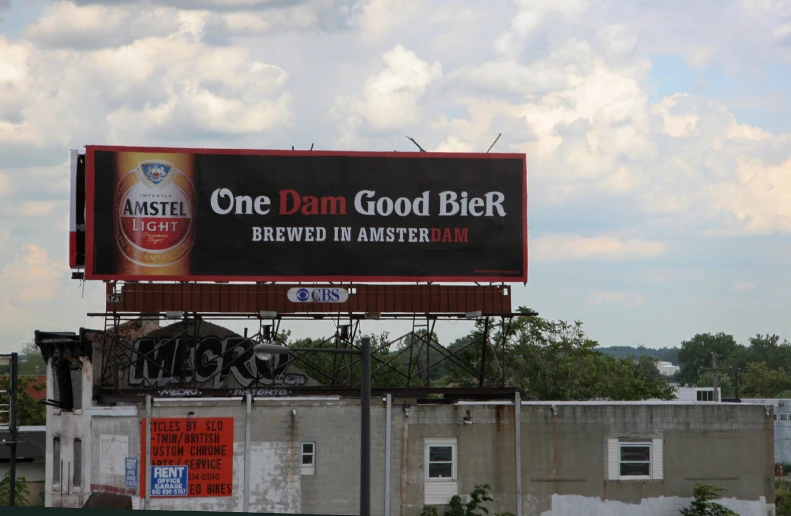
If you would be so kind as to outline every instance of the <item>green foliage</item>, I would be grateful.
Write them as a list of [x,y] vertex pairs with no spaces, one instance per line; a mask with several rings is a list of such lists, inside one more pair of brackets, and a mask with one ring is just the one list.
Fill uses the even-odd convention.
[[[717,354],[718,384],[722,389],[723,398],[738,397],[791,397],[791,378],[788,373],[791,369],[791,344],[787,340],[781,341],[778,335],[757,335],[750,338],[747,346],[736,343],[732,336],[723,333],[713,334],[699,334],[687,341],[683,342],[679,355],[680,373],[676,376],[680,384],[691,386],[713,386],[712,365],[712,352]],[[738,385],[736,375],[739,371]]]
[[[40,351],[33,341],[26,342],[19,352],[18,373],[20,376],[29,375],[42,375],[46,374],[46,364],[42,356]],[[0,366],[0,374],[6,374],[10,372],[10,365],[4,364]]]
[[776,499],[775,502],[776,516],[791,516],[791,481],[784,478],[775,479],[775,495]]
[[719,504],[711,501],[721,497],[718,495],[726,489],[717,487],[706,484],[697,484],[693,490],[693,495],[694,499],[689,507],[681,509],[680,513],[685,516],[738,516],[736,513]]
[[[655,367],[659,358],[682,366],[675,379],[684,386],[713,386],[712,353],[716,353],[718,360],[718,382],[723,398],[791,396],[791,345],[775,335],[757,335],[749,339],[749,346],[738,344],[730,334],[697,334],[677,348],[648,349],[623,346],[604,348],[586,335],[581,322],[552,321],[538,317],[515,318],[509,326],[502,328],[495,319],[478,318],[471,333],[443,346],[436,334],[428,335],[425,329],[392,341],[387,333],[372,337],[372,386],[377,387],[400,387],[424,385],[455,387],[498,386],[502,384],[504,368],[506,383],[517,387],[525,400],[619,400],[674,399],[674,389]],[[361,364],[358,356],[315,353],[295,357],[295,366],[323,385],[359,385]],[[283,333],[276,339],[294,348],[335,347],[335,342],[324,342],[307,338],[290,341],[290,333]],[[448,359],[446,350],[455,353],[459,359]],[[407,386],[406,376],[417,377]],[[519,312],[526,313],[528,308],[520,307]],[[425,373],[430,363],[430,377]]]
[[679,360],[678,355],[679,351],[679,347],[667,348],[669,347],[657,348],[647,348],[643,346],[634,347],[630,346],[610,346],[608,347],[601,347],[597,349],[602,353],[613,356],[616,358],[627,358],[637,360],[641,357],[646,356],[662,361],[678,364]]
[[[659,373],[654,360],[646,356],[638,361],[626,358],[620,359],[597,352],[598,343],[585,335],[581,322],[550,321],[539,317],[523,317],[514,322],[510,329],[507,351],[508,373],[510,383],[518,388],[523,398],[529,400],[577,400],[606,399],[610,400],[671,399],[675,396],[673,390]],[[520,307],[519,311],[526,312],[526,307]]]
[[423,510],[421,512],[421,516],[439,516],[438,510],[436,506],[424,506]]
[[[28,505],[28,498],[30,494],[24,477],[16,477],[15,502],[15,506],[24,506]],[[6,474],[0,482],[0,506],[10,506],[10,476],[8,472]]]
[[[717,382],[718,386],[721,390],[721,394],[722,398],[735,398],[735,391],[734,382],[729,375],[720,373]],[[714,387],[714,376],[712,372],[708,371],[701,375],[696,385],[698,387]],[[743,388],[740,393],[740,396],[744,393]]]
[[[46,410],[45,405],[35,400],[31,395],[26,392],[28,385],[35,382],[35,377],[23,377],[18,377],[17,388],[18,386],[17,401],[17,422],[19,426],[28,425],[46,425]],[[0,391],[8,391],[10,387],[10,374],[0,375]],[[9,394],[0,394],[0,404],[5,405],[9,403]],[[3,412],[0,416],[0,423],[8,425],[8,414]],[[46,386],[34,384],[34,390],[39,391],[44,390]]]
[[[491,488],[488,484],[475,485],[474,489],[470,494],[470,501],[466,503],[462,503],[460,496],[456,495],[452,497],[443,515],[444,516],[481,516],[480,510],[484,514],[489,514],[489,508],[485,504],[494,502],[493,497],[488,493]],[[436,506],[424,506],[420,516],[440,516]],[[513,516],[512,513],[506,512],[504,513],[495,513],[495,516]]]
[[752,362],[747,365],[746,373],[743,375],[742,388],[742,395],[746,397],[771,398],[776,396],[785,391],[791,389],[791,379],[783,368],[771,369],[765,362]]
[[701,374],[712,365],[712,353],[716,353],[720,357],[717,359],[724,363],[737,354],[738,345],[732,336],[722,333],[714,334],[696,334],[692,339],[682,342],[679,358],[681,369],[677,376],[678,380],[682,385],[695,386]]
[[[301,370],[307,375],[323,385],[359,384],[361,376],[361,364],[359,356],[353,355],[313,352],[315,353],[294,353],[294,366]],[[372,360],[371,364],[372,374],[372,387],[399,387],[403,385],[405,380],[402,372],[406,372],[407,362],[409,356],[407,352],[397,356],[398,350],[392,351],[388,333],[384,332],[380,335],[371,335]],[[335,342],[324,342],[317,339],[303,338],[290,342],[289,346],[294,349],[335,348]],[[421,362],[413,356],[413,372]],[[335,378],[331,377],[332,371],[338,371]],[[359,347],[359,337],[354,344]]]

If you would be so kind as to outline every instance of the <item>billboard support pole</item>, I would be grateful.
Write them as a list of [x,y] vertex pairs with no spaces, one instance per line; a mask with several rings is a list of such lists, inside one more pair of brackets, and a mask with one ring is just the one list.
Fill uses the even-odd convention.
[[385,499],[384,516],[390,516],[391,512],[390,506],[391,500],[391,488],[390,484],[391,472],[391,445],[392,407],[392,394],[387,393],[386,398],[386,438],[385,473]]
[[371,395],[371,354],[370,339],[369,335],[362,335],[361,340],[361,391],[361,459],[360,508],[360,516],[370,516],[370,510],[371,506],[370,499],[371,474],[370,469],[371,434],[370,429]]
[[151,395],[146,395],[146,442],[145,479],[146,479],[144,487],[145,491],[145,510],[150,510],[150,489],[151,481],[150,474],[151,452],[151,434],[152,426],[151,422],[152,410],[152,399]]
[[249,512],[250,486],[251,479],[250,476],[250,456],[251,434],[251,414],[252,398],[249,392],[246,396],[245,443],[244,456],[244,493],[243,512]]

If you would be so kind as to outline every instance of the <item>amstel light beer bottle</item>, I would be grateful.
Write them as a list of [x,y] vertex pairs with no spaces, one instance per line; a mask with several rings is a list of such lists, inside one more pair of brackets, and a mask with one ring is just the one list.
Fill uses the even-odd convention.
[[138,276],[186,276],[190,274],[190,253],[195,235],[194,220],[196,194],[194,186],[193,155],[185,153],[162,153],[118,152],[116,159],[115,232],[118,251],[116,263],[118,274]]

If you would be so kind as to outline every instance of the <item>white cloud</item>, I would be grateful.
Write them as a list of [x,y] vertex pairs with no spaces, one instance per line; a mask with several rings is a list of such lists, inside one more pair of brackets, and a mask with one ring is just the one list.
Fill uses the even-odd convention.
[[386,66],[384,70],[366,80],[359,97],[342,97],[337,100],[338,108],[337,112],[350,131],[367,129],[379,132],[391,132],[416,123],[420,115],[420,101],[429,86],[442,77],[442,67],[438,61],[430,63],[419,58],[416,53],[399,44],[381,56]]
[[[485,151],[500,132],[496,151],[526,152],[528,160],[532,229],[542,236],[530,240],[531,260],[546,263],[622,262],[664,258],[687,245],[680,237],[783,235],[791,231],[791,136],[776,134],[734,116],[784,100],[788,93],[740,94],[739,103],[711,101],[696,90],[656,98],[650,61],[658,54],[681,55],[691,66],[712,66],[725,77],[758,77],[761,65],[791,63],[790,3],[768,0],[699,0],[682,14],[671,3],[655,2],[649,7],[625,0],[516,1],[485,6],[473,0],[105,0],[51,3],[29,27],[13,26],[0,39],[0,262],[20,274],[27,259],[63,270],[68,186],[66,151],[88,143],[244,147],[310,146],[367,150],[415,149],[403,136],[414,136],[428,151]],[[71,327],[85,312],[77,301],[78,287],[60,282],[55,296],[36,303],[41,311],[75,316],[58,320]],[[614,285],[579,286],[581,303],[613,307],[639,304],[637,296]],[[37,323],[24,312],[18,310],[2,320],[6,327],[29,334]],[[678,282],[671,266],[653,288],[672,289]],[[25,242],[37,247],[14,256]]]
[[548,235],[529,240],[529,251],[532,261],[545,262],[598,260],[613,261],[639,260],[657,257],[667,252],[667,245],[661,242],[649,241],[637,238],[625,240],[614,237],[584,237],[577,235]]
[[726,228],[754,234],[791,233],[791,157],[777,165],[768,164],[760,158],[751,158],[743,155],[738,157],[733,175],[733,180],[714,184],[709,187],[712,198],[713,209],[729,212],[737,217],[736,228]]
[[73,2],[61,1],[51,5],[44,15],[28,27],[23,34],[26,38],[41,46],[58,48],[94,49],[128,44],[136,40],[151,37],[164,37],[178,29],[178,13],[172,9],[152,8],[138,5],[130,6],[117,6],[94,5],[79,7]]
[[5,265],[0,272],[0,282],[3,286],[3,301],[6,306],[19,306],[51,301],[55,298],[58,279],[68,268],[64,265],[52,262],[41,248],[32,244],[24,245],[21,253],[17,254],[14,261]]
[[[43,316],[46,308],[56,301],[59,288],[59,282],[67,266],[51,261],[40,247],[28,243],[11,261],[0,268],[0,283],[3,287],[0,291],[0,330],[6,337],[19,335],[20,328],[28,328],[30,339],[34,325],[49,318]],[[20,345],[23,341],[15,344]]]
[[125,45],[88,51],[40,48],[33,43],[0,38],[0,55],[12,57],[0,65],[1,86],[12,100],[0,95],[0,155],[33,157],[32,149],[42,150],[40,159],[52,160],[53,150],[95,142],[127,144],[205,142],[230,136],[259,138],[275,128],[282,131],[290,122],[290,94],[284,90],[289,76],[282,68],[254,59],[246,49],[238,47],[213,47],[201,42],[198,32],[202,30],[202,14],[182,13],[175,17],[178,21],[177,30],[163,37],[144,37]]
[[[38,329],[47,330],[54,328],[60,328],[73,331],[86,324],[86,316],[85,302],[97,307],[102,300],[103,285],[90,285],[85,292],[86,301],[80,301],[81,291],[78,283],[68,280],[68,267],[65,260],[53,260],[42,247],[34,244],[26,244],[14,254],[10,261],[0,266],[0,284],[4,286],[0,291],[0,331],[4,336],[3,342],[0,346],[0,352],[17,351],[23,343],[32,339],[34,330]],[[0,230],[0,238],[4,234]]]

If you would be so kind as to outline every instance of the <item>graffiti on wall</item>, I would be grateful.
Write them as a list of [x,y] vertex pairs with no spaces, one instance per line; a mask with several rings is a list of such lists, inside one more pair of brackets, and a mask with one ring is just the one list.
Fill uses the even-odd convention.
[[253,386],[269,386],[300,387],[307,383],[306,375],[287,372],[292,359],[288,353],[275,355],[271,361],[263,361],[256,358],[252,350],[255,342],[245,337],[231,336],[224,338],[213,336],[205,336],[194,339],[166,337],[162,338],[142,337],[134,343],[131,364],[128,370],[128,386],[133,387],[167,387],[171,385],[200,385],[207,388],[219,388],[233,384],[233,387],[246,388]]

